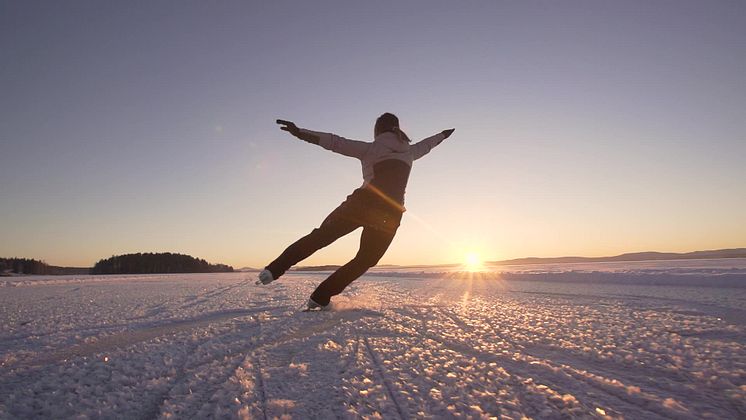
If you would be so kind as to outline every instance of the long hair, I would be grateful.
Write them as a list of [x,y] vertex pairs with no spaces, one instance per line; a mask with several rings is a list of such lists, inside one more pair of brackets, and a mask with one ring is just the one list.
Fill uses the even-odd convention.
[[411,141],[407,135],[399,127],[399,119],[394,114],[390,113],[385,113],[377,118],[374,129],[374,134],[376,137],[381,134],[389,131],[395,133],[399,138],[403,142],[411,143]]

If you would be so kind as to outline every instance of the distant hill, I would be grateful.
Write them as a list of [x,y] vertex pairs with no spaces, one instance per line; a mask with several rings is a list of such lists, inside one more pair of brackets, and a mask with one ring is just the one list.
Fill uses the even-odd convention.
[[[21,275],[72,275],[95,274],[134,274],[228,272],[234,272],[233,267],[222,264],[209,264],[204,260],[186,255],[170,253],[139,253],[111,257],[100,261],[93,268],[81,267],[67,267],[51,266],[42,261],[24,258],[0,258],[0,276]],[[485,262],[485,265],[518,265],[537,264],[611,262],[704,259],[737,258],[746,258],[746,248],[699,251],[684,253],[642,252],[621,254],[616,256],[598,257],[580,257],[576,256],[543,258],[533,257]],[[293,267],[290,271],[335,271],[340,265],[322,265]],[[254,272],[262,270],[250,267],[243,267],[237,271]],[[402,266],[392,265],[382,265],[378,268],[385,267],[395,268]],[[456,266],[460,264],[446,264],[437,266]],[[427,265],[408,266],[409,267],[430,267]]]
[[221,264],[210,264],[205,260],[196,258],[188,255],[171,253],[138,253],[117,256],[113,256],[107,259],[103,259],[96,263],[91,270],[91,274],[158,274],[181,273],[233,272],[233,268],[227,265]]
[[[746,248],[736,248],[734,249],[711,250],[683,253],[642,252],[634,253],[627,253],[615,256],[599,257],[580,257],[576,256],[560,257],[532,257],[495,261],[484,262],[485,265],[516,265],[562,263],[618,262],[633,261],[678,260],[689,259],[710,259],[733,258],[746,258]],[[306,272],[323,271],[333,271],[339,268],[339,265],[322,265],[318,266],[302,266],[294,267],[289,271],[302,271]],[[380,265],[376,268],[388,267],[393,268],[416,268],[460,266],[460,263],[452,264],[420,265]]]
[[291,271],[307,271],[311,272],[316,271],[334,271],[341,267],[342,266],[336,265],[323,265],[319,266],[302,266],[291,268],[290,272]]
[[542,258],[532,257],[498,261],[487,262],[488,265],[515,265],[536,264],[559,263],[574,263],[607,262],[644,261],[669,260],[704,259],[737,258],[746,258],[746,248],[737,248],[733,249],[711,250],[683,253],[642,252],[634,253],[627,253],[615,256],[603,257],[575,257],[577,256]]

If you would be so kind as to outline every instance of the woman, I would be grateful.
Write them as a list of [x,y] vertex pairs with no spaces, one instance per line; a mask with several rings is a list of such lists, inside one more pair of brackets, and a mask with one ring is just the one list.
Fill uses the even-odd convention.
[[405,189],[413,161],[423,156],[453,133],[455,129],[449,129],[411,145],[408,137],[399,127],[399,119],[391,113],[385,113],[377,119],[374,130],[375,137],[372,143],[346,139],[333,134],[316,132],[299,128],[291,121],[277,120],[282,129],[303,140],[340,154],[361,159],[364,182],[312,232],[291,245],[259,274],[259,281],[266,285],[277,279],[291,267],[332,242],[358,228],[363,227],[358,253],[352,260],[334,272],[315,289],[308,302],[308,310],[323,309],[329,305],[331,297],[340,293],[352,282],[377,263],[390,245],[402,218]]

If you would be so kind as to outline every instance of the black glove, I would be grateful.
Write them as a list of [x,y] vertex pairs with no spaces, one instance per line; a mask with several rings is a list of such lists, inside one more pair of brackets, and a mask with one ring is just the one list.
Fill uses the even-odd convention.
[[443,134],[445,138],[447,138],[451,136],[451,135],[455,130],[455,128],[451,129],[444,130],[440,133]]
[[293,122],[279,119],[277,119],[275,123],[282,125],[281,130],[286,131],[290,133],[296,137],[307,142],[318,145],[320,140],[318,136],[308,133],[301,133],[300,129]]
[[277,118],[276,123],[282,125],[281,129],[290,133],[297,137],[300,133],[300,129],[293,122],[279,119],[278,120]]

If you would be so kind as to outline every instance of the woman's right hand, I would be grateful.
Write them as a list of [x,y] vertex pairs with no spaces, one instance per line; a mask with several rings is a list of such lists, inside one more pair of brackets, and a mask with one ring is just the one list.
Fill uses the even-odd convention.
[[296,137],[304,141],[314,144],[318,145],[320,140],[319,137],[306,131],[307,132],[301,132],[299,128],[293,122],[285,120],[277,119],[275,123],[282,125],[281,130],[286,131],[290,133]]
[[300,133],[300,129],[293,122],[285,120],[277,119],[276,122],[277,124],[282,125],[281,130],[286,131],[297,137],[298,137]]
[[447,129],[442,131],[441,134],[443,134],[446,139],[451,136],[451,135],[455,130],[455,128],[451,128],[453,129]]

